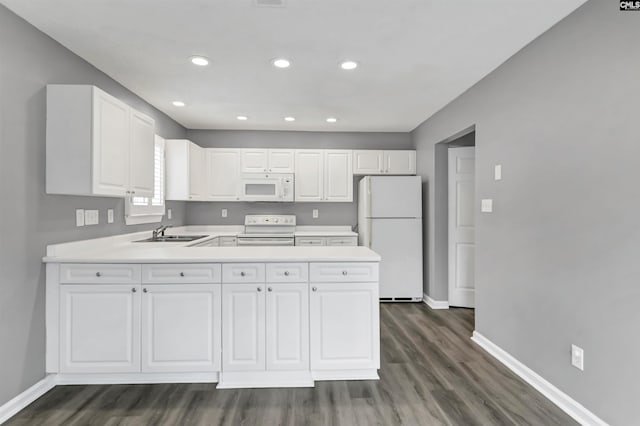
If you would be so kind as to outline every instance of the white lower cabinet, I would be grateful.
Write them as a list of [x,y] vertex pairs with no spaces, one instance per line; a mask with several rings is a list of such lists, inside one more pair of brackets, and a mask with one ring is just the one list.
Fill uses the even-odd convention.
[[264,283],[252,284],[243,284],[222,284],[222,291],[223,304],[222,308],[223,316],[222,322],[223,350],[222,371],[252,371],[265,369],[265,308]]
[[379,308],[378,283],[312,283],[310,297],[310,354],[311,370],[367,370],[378,369],[380,365],[379,328]]
[[140,285],[102,284],[88,284],[86,285],[62,285],[60,291],[60,373],[124,373],[140,371]]
[[142,318],[141,322],[142,338],[142,360],[141,371],[146,372],[208,372],[219,371],[221,366],[221,284],[145,284],[142,288]]

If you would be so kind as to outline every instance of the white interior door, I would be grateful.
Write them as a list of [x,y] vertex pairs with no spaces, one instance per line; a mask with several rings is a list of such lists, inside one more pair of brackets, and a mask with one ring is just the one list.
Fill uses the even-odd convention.
[[450,148],[448,152],[448,179],[449,185],[448,196],[449,200],[448,227],[449,250],[448,259],[449,302],[450,306],[468,307],[473,308],[475,304],[475,225],[474,221],[475,209],[475,147],[461,147],[459,148]]

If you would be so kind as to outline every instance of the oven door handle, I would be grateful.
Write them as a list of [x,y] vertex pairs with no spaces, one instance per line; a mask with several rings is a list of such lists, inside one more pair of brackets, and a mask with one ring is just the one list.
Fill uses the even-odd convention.
[[294,238],[272,240],[263,238],[237,238],[237,246],[294,246]]

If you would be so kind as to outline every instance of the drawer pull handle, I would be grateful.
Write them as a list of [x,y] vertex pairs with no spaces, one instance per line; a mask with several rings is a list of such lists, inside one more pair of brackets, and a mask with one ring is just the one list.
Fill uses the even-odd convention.
[[102,276],[101,272],[96,272],[96,277],[101,277]]
[[131,291],[134,293],[138,292],[137,291],[137,290],[134,286],[134,289],[133,287]]
[[143,291],[144,293],[148,293],[148,292],[147,288],[144,288]]
[[240,274],[243,278],[245,276],[245,272],[243,271],[241,271]]
[[273,288],[272,290],[272,287],[268,287],[268,291],[271,292],[272,292]]
[[284,274],[285,276],[289,276],[290,275],[289,271],[285,271]]
[[260,292],[262,291],[262,288],[261,287],[257,287],[257,291]]
[[317,291],[317,287],[312,287],[312,291],[315,292]]
[[185,273],[184,272],[180,272],[180,276],[183,277],[185,276]]
[[345,270],[343,270],[342,273],[343,276],[345,276],[349,273]]

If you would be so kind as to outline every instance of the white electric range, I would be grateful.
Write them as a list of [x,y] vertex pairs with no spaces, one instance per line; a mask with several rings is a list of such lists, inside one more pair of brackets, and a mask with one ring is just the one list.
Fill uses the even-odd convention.
[[245,232],[237,236],[237,246],[295,246],[295,241],[294,233],[296,226],[296,215],[245,215]]

